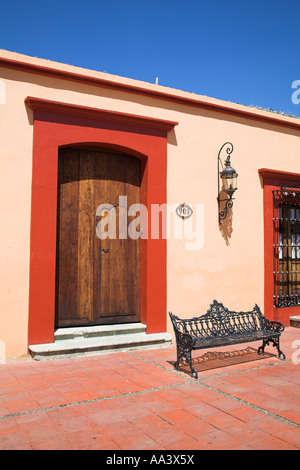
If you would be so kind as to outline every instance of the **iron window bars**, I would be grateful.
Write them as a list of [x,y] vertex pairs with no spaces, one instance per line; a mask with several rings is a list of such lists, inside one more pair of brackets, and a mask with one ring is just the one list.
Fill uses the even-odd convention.
[[300,185],[292,187],[287,185],[278,190],[273,190],[273,225],[274,275],[274,306],[279,307],[300,306]]

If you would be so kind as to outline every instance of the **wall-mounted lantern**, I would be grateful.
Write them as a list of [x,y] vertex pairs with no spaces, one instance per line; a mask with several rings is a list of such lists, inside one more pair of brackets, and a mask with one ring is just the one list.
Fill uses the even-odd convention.
[[[229,142],[225,142],[220,149],[218,155],[218,204],[219,222],[220,225],[226,217],[230,208],[232,208],[233,204],[233,195],[237,188],[237,179],[238,175],[234,168],[233,169],[231,165],[230,156],[233,151],[233,144]],[[227,157],[225,161],[225,168],[220,159],[221,153],[224,148],[226,148]],[[225,192],[229,197],[225,199],[220,199],[220,178],[222,182],[222,186],[221,190]],[[220,163],[222,164],[223,169],[220,173]],[[221,210],[221,202],[224,202],[224,206]]]

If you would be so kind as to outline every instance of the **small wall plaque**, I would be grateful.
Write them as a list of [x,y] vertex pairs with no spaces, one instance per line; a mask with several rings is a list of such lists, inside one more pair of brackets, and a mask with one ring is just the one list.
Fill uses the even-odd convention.
[[183,219],[186,219],[190,217],[193,213],[193,211],[191,207],[187,204],[183,203],[184,204],[180,204],[176,209],[176,211],[177,215]]

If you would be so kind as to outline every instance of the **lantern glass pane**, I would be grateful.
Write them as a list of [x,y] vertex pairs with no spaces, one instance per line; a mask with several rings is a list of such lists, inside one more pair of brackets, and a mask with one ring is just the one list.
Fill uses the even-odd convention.
[[226,191],[230,189],[236,190],[237,188],[237,176],[236,174],[234,175],[227,175],[222,177],[223,186],[223,190]]

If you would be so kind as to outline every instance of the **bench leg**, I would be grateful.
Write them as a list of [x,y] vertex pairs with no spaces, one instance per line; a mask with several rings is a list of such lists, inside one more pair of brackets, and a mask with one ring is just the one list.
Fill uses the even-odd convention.
[[174,365],[175,370],[179,370],[179,365],[181,361],[184,361],[188,363],[190,367],[191,372],[191,376],[196,379],[198,378],[198,374],[197,372],[192,365],[192,350],[188,348],[185,348],[179,345],[177,345],[177,360]]
[[285,355],[280,349],[280,341],[279,337],[273,340],[273,346],[277,348],[278,354],[278,358],[282,360],[286,360],[286,356]]
[[280,343],[279,338],[270,338],[268,339],[264,339],[263,342],[262,346],[259,347],[257,352],[259,356],[260,355],[264,355],[264,352],[265,346],[270,344],[270,341],[273,345],[273,347],[276,347],[278,352],[278,358],[282,360],[285,360],[286,358],[285,354],[280,350]]
[[264,338],[262,346],[259,347],[257,351],[257,354],[260,355],[264,355],[264,350],[266,345],[269,343],[267,339],[266,341]]

